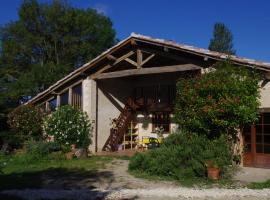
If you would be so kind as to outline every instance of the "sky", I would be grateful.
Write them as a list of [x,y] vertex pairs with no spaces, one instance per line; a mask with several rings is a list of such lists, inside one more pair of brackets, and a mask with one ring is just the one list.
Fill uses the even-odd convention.
[[[111,18],[114,27],[117,33],[117,38],[121,40],[127,37],[133,32],[157,38],[172,40],[182,44],[186,44],[202,48],[207,48],[212,35],[214,22],[224,22],[234,35],[234,46],[238,56],[270,62],[270,0],[68,0],[72,5],[79,8],[95,8],[101,13]],[[10,21],[17,19],[17,13],[21,0],[0,0],[0,26]],[[50,0],[39,0],[45,2]]]

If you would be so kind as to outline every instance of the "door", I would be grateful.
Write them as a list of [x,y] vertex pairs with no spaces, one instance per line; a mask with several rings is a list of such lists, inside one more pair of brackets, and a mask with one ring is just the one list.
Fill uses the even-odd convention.
[[261,113],[260,118],[257,124],[253,125],[250,127],[245,127],[243,131],[244,139],[245,150],[244,153],[244,166],[263,167],[270,168],[270,113]]

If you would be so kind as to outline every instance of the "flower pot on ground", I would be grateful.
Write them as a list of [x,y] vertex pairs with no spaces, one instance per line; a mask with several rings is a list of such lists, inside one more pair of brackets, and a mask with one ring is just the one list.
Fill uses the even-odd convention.
[[67,160],[71,160],[74,156],[74,153],[72,152],[67,152],[69,153],[65,153],[65,156]]
[[220,177],[220,169],[216,167],[207,167],[208,178],[212,180],[218,180]]
[[218,166],[212,161],[207,161],[207,175],[209,179],[214,180],[218,180],[220,177],[220,170]]
[[74,154],[77,158],[86,158],[88,155],[87,150],[83,148],[79,148],[78,150],[77,148]]

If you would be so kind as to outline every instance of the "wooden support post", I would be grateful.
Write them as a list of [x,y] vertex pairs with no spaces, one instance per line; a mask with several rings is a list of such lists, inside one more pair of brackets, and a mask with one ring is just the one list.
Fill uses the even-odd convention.
[[60,107],[60,95],[58,93],[57,98],[57,102],[56,106],[59,107]]
[[124,147],[124,151],[125,149],[126,143],[125,139],[126,133],[124,133],[123,143]]
[[45,110],[48,111],[49,111],[50,107],[49,102],[47,100],[45,103]]
[[71,105],[72,105],[72,88],[69,88],[68,93],[68,104]]
[[131,151],[133,148],[133,136],[132,138],[133,130],[133,122],[131,120],[131,130],[130,128],[131,132]]
[[137,68],[141,68],[142,66],[143,57],[142,52],[140,49],[137,49]]

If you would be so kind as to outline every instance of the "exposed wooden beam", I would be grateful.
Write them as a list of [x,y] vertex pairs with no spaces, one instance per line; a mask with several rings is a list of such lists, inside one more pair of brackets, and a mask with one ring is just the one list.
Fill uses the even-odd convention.
[[133,46],[137,45],[137,43],[133,38],[130,42],[132,46],[133,44]]
[[107,65],[95,73],[90,76],[91,79],[95,79],[95,77],[96,77],[103,72],[111,68],[113,66],[111,65]]
[[112,55],[111,56],[110,54],[106,56],[108,60],[116,61],[118,59]]
[[137,49],[137,68],[141,68],[142,67],[143,57],[142,51],[139,49]]
[[129,57],[135,53],[134,51],[131,51],[129,52],[128,53],[124,55],[119,58],[116,59],[118,60],[114,60],[116,61],[112,64],[115,65]]
[[129,58],[127,58],[124,60],[135,66],[136,67],[138,67],[137,63]]
[[142,66],[150,60],[155,56],[155,54],[151,54],[151,55],[144,60],[143,59]]
[[142,51],[152,54],[155,54],[156,56],[160,56],[177,61],[187,63],[193,63],[197,65],[201,65],[203,63],[207,64],[206,63],[202,58],[200,62],[200,60],[190,59],[192,58],[187,58],[183,56],[181,56],[171,53],[173,52],[168,53],[170,52],[166,52],[163,50],[156,50],[144,47],[140,47],[141,50],[142,48]]
[[158,67],[142,68],[127,70],[123,70],[114,72],[104,73],[97,76],[96,79],[105,79],[121,77],[132,76],[150,74],[169,73],[176,72],[194,70],[198,70],[202,68],[198,66],[193,64],[183,64],[181,65],[166,66]]

